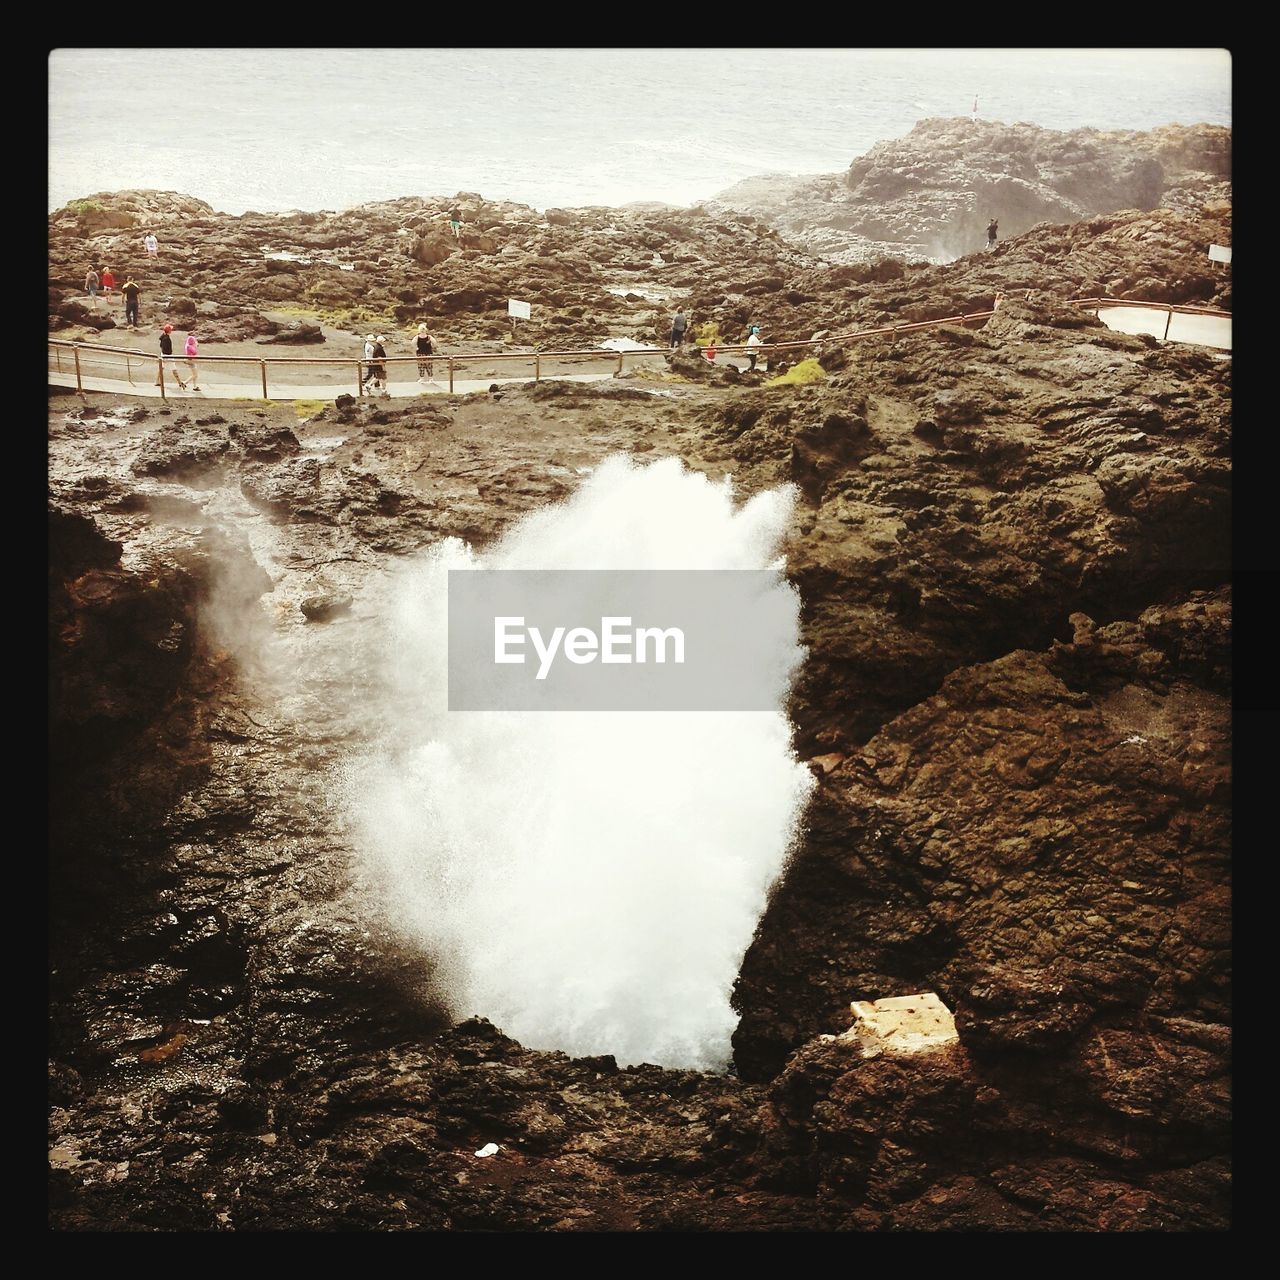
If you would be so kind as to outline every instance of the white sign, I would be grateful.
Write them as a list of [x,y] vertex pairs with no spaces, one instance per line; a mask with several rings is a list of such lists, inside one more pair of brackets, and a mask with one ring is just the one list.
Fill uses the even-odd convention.
[[531,313],[531,305],[527,302],[514,299],[509,299],[508,304],[508,314],[512,317],[526,319],[530,319]]
[[1232,259],[1232,251],[1230,247],[1226,247],[1215,244],[1210,244],[1208,251],[1208,256],[1211,261],[1226,263],[1231,263]]

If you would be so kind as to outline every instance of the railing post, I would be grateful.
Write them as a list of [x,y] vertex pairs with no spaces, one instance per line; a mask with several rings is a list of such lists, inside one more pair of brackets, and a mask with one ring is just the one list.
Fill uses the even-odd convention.
[[357,360],[357,397],[363,397],[364,388],[362,363]]
[[267,373],[266,360],[260,360],[261,383],[262,387],[262,395],[264,400],[268,399],[267,386]]
[[126,352],[126,376],[131,385],[133,382],[131,368],[131,358]]
[[1167,342],[1173,313],[1172,307],[1170,307],[1167,313],[1166,326],[1164,334],[1164,340]]
[[79,348],[75,347],[73,350],[75,365],[77,392],[83,395],[83,391],[79,353]]
[[453,358],[449,356],[447,363],[448,363],[449,391],[451,395],[454,390],[454,365]]
[[164,375],[165,373],[163,359],[162,356],[158,361],[159,370],[158,374],[162,400],[167,400]]
[[60,373],[62,371],[61,360],[61,346],[55,346],[55,353],[57,364],[57,368]]
[[535,351],[535,382],[540,381],[540,353]]
[[623,354],[621,350],[617,353],[617,376],[621,376],[623,369]]

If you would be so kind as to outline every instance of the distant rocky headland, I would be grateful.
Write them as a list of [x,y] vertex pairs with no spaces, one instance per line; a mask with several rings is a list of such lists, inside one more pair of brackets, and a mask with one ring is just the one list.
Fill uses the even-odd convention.
[[907,136],[882,143],[852,163],[845,174],[800,178],[782,176],[747,179],[708,201],[708,209],[753,214],[777,229],[787,241],[833,262],[861,260],[874,253],[949,261],[983,246],[987,221],[998,217],[1003,237],[1019,236],[1037,224],[1073,222],[1121,210],[1177,209],[1187,211],[1230,204],[1231,130],[1220,126],[1168,126],[1144,132],[1085,129],[1063,132],[1028,125],[956,118],[922,120]]

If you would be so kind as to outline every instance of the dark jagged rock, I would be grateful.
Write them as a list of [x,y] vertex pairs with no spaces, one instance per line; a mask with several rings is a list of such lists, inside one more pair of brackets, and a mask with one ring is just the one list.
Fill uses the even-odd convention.
[[305,598],[300,604],[300,610],[309,621],[322,622],[349,612],[352,604],[352,596],[344,593],[322,593]]
[[131,469],[138,476],[189,476],[207,471],[218,464],[232,447],[225,431],[199,429],[183,416],[165,425],[149,436],[135,457]]
[[301,321],[279,329],[268,336],[257,339],[260,343],[298,345],[324,343],[326,339],[319,325]]

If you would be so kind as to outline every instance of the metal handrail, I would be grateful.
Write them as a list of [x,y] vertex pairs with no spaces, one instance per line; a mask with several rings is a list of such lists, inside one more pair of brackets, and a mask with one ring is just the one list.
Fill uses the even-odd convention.
[[1218,318],[1232,318],[1232,312],[1214,308],[1131,299],[1100,298],[1070,299],[1069,305],[1085,307],[1109,307],[1116,306],[1149,309]]

